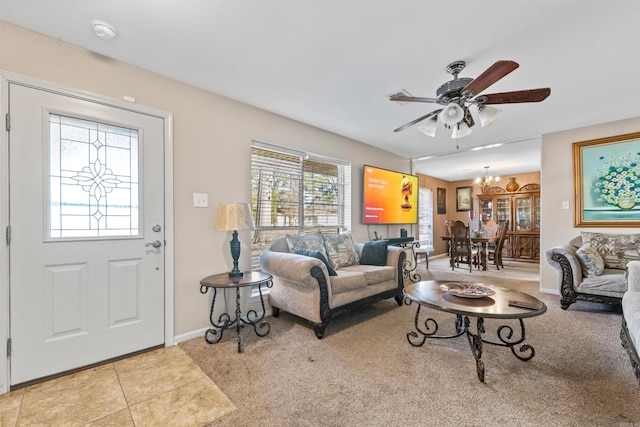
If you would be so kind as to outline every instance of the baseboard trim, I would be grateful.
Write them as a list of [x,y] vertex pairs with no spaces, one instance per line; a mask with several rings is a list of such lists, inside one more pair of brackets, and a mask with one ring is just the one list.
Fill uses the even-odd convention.
[[204,336],[209,327],[207,327],[200,329],[196,330],[183,334],[174,336],[174,343],[177,344],[196,338],[200,337],[200,338],[204,339]]

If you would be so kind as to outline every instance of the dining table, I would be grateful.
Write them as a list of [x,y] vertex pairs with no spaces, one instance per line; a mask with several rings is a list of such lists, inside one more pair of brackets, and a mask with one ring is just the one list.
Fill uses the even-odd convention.
[[[493,237],[481,236],[476,235],[475,237],[473,236],[470,237],[471,243],[477,245],[481,248],[480,255],[480,260],[483,271],[487,271],[488,267],[488,247],[489,243],[494,243],[497,241],[497,237]],[[449,246],[449,252],[452,239],[452,236],[442,236],[442,240],[447,241]]]

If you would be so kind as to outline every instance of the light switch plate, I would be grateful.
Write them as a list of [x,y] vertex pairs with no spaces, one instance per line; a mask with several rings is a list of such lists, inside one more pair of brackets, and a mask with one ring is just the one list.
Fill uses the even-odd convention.
[[204,193],[193,193],[193,206],[195,207],[199,207],[204,208],[208,207],[208,194]]
[[562,201],[562,209],[565,210],[569,209],[569,202],[567,201]]

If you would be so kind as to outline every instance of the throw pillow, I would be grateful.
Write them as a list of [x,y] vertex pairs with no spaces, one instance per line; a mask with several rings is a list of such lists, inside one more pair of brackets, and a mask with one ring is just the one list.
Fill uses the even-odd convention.
[[387,252],[388,240],[378,240],[376,241],[371,241],[364,243],[362,251],[362,255],[360,258],[360,265],[370,265],[385,266],[387,259]]
[[576,254],[582,266],[584,275],[588,277],[598,276],[601,275],[604,269],[605,263],[596,246],[588,243],[579,248],[576,252]]
[[359,256],[356,250],[352,237],[350,233],[342,233],[340,234],[323,234],[324,243],[329,262],[335,270],[346,266],[356,265],[359,264]]
[[289,252],[294,253],[298,250],[315,250],[321,252],[326,257],[327,253],[325,249],[324,242],[321,235],[317,234],[307,234],[295,235],[287,234],[286,238],[289,248]]
[[297,254],[316,258],[323,262],[327,268],[329,276],[337,276],[337,272],[331,266],[323,253],[319,251],[315,250],[307,250],[302,249],[294,251],[296,255]]
[[625,269],[628,262],[632,259],[638,259],[638,255],[640,251],[640,234],[617,234],[586,232],[582,232],[582,244],[591,243],[597,250],[603,259],[605,264],[605,268],[620,269]]

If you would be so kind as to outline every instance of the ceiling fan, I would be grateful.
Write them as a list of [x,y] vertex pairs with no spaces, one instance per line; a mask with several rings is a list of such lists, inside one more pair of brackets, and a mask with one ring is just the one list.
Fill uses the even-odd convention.
[[471,133],[471,128],[475,123],[469,109],[474,104],[477,108],[481,126],[485,127],[493,121],[501,110],[488,105],[493,104],[524,103],[544,101],[550,94],[551,88],[543,88],[479,95],[484,90],[519,67],[518,63],[508,60],[502,60],[496,62],[475,79],[457,76],[466,66],[466,61],[456,61],[446,66],[446,71],[455,78],[443,84],[436,90],[437,98],[416,97],[397,94],[390,96],[390,101],[434,103],[445,107],[429,113],[399,127],[394,132],[402,131],[420,122],[425,121],[418,129],[429,136],[435,136],[438,120],[444,124],[447,129],[453,129],[451,138],[461,138]]

